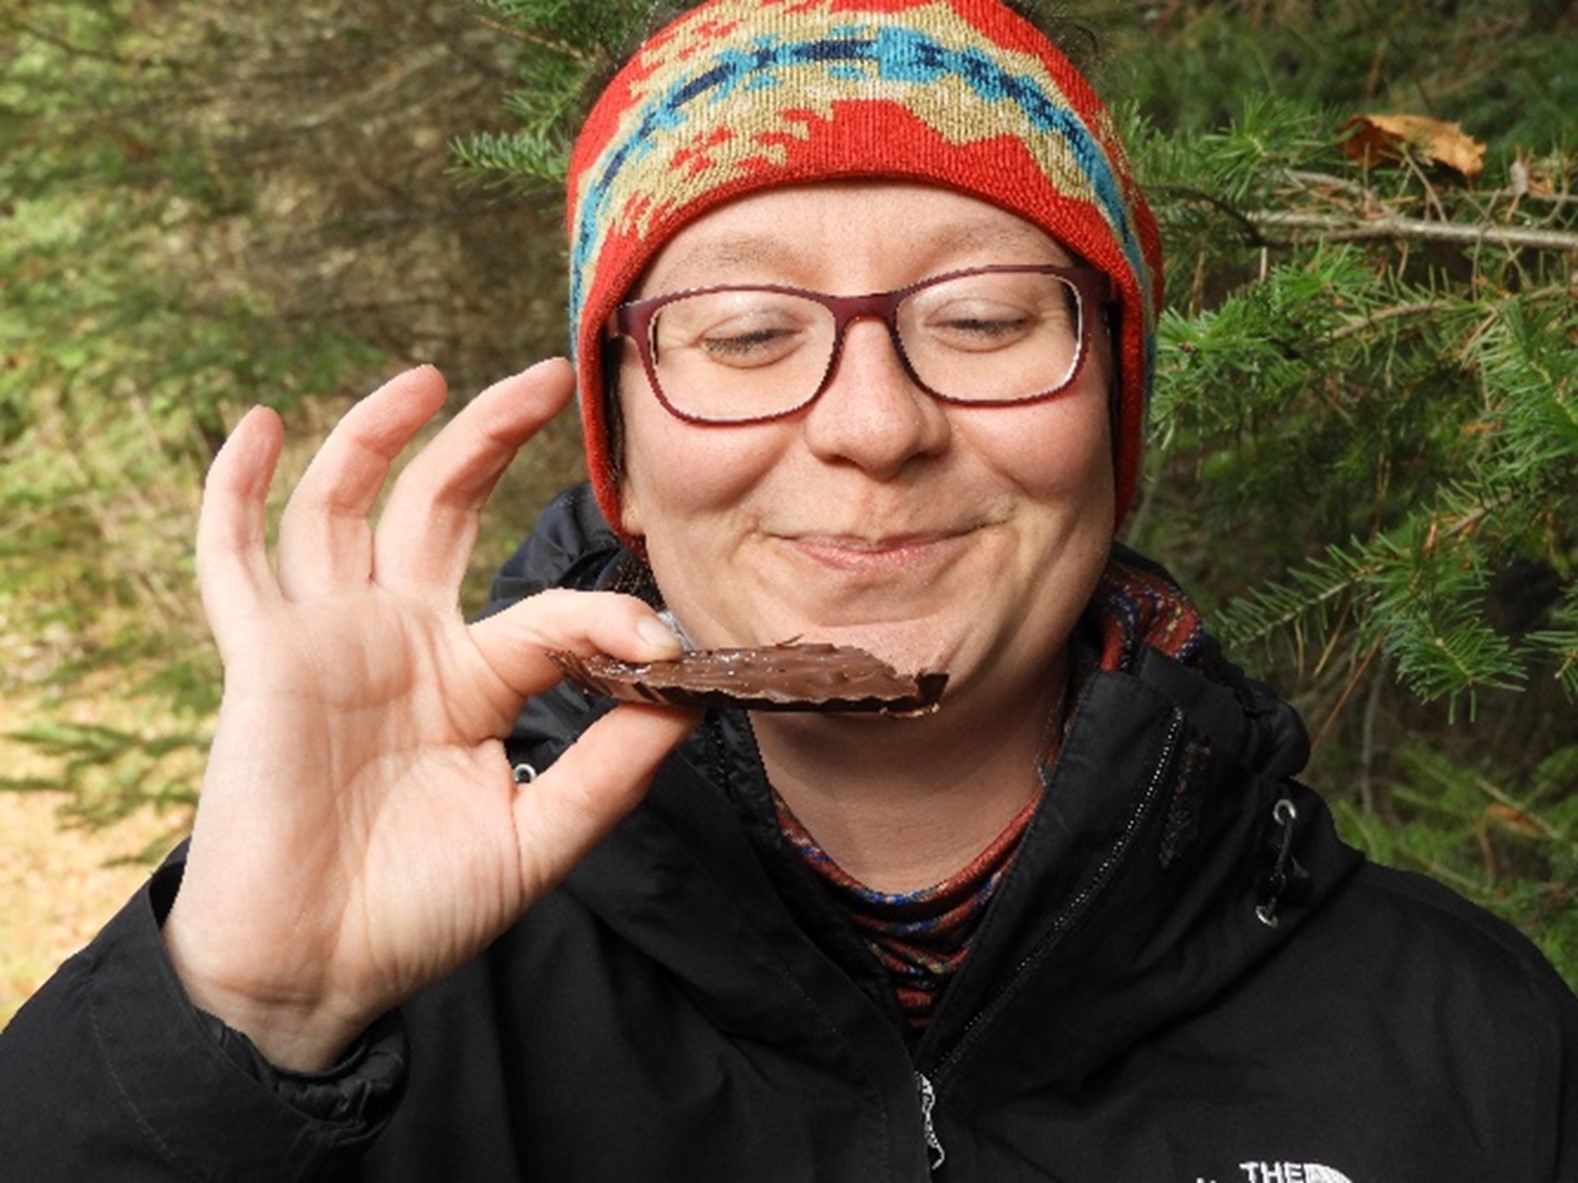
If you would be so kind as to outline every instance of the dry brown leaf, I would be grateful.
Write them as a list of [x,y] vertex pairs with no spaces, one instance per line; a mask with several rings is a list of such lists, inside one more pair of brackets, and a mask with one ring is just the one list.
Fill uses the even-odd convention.
[[1353,159],[1368,166],[1402,159],[1405,154],[1452,169],[1471,181],[1483,171],[1485,145],[1465,133],[1458,123],[1448,123],[1428,117],[1404,114],[1373,114],[1353,117],[1342,127],[1344,151]]
[[1533,837],[1543,837],[1546,831],[1537,821],[1524,811],[1514,806],[1498,803],[1492,803],[1486,807],[1484,813],[1487,820],[1505,829],[1524,836]]

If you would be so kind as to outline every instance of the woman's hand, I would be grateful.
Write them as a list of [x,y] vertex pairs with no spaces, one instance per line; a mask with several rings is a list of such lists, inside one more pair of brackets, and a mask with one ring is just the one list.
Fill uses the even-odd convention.
[[679,645],[648,608],[632,598],[600,593],[547,592],[470,626],[460,616],[457,591],[474,543],[480,508],[519,447],[567,403],[574,388],[570,366],[555,359],[480,394],[414,457],[394,485],[375,529],[369,517],[397,455],[443,404],[444,382],[431,367],[405,372],[354,407],[329,437],[300,482],[281,520],[275,563],[266,554],[265,498],[284,438],[278,416],[258,408],[242,420],[216,460],[207,481],[197,543],[200,589],[225,667],[225,692],[183,883],[163,933],[191,1001],[246,1033],[273,1063],[302,1070],[324,1067],[377,1016],[474,955],[560,878],[641,795],[658,763],[694,724],[694,715],[661,708],[620,707],[598,722],[556,764],[527,786],[516,787],[501,742],[525,699],[559,681],[543,650],[602,651],[636,662],[674,656]]

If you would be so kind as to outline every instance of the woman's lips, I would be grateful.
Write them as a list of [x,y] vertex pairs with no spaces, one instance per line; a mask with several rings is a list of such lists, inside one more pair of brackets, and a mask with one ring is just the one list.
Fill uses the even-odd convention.
[[885,536],[874,538],[855,535],[811,533],[786,536],[784,540],[795,553],[823,567],[852,574],[880,574],[893,575],[937,565],[950,559],[964,545],[968,530],[948,530]]

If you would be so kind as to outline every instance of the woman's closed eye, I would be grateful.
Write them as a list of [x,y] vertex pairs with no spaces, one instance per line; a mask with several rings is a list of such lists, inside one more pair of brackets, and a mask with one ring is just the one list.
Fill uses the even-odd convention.
[[959,301],[930,313],[919,327],[924,334],[936,343],[947,347],[968,350],[985,350],[999,348],[1012,344],[1035,332],[1040,319],[1035,312],[1023,308],[983,301]]
[[655,344],[659,355],[675,360],[677,351],[687,351],[692,358],[734,368],[758,368],[783,360],[798,350],[810,334],[812,312],[800,312],[782,303],[742,307],[736,298],[726,302],[715,297],[700,297],[679,302],[666,310],[657,327]]
[[696,344],[710,359],[724,365],[753,367],[771,364],[793,352],[803,337],[803,333],[795,329],[781,326],[725,326],[708,331]]
[[1052,344],[1078,336],[1077,298],[1067,284],[1055,278],[1031,272],[953,278],[920,288],[907,300],[900,318],[904,335],[933,348],[964,352],[988,352],[1026,343]]

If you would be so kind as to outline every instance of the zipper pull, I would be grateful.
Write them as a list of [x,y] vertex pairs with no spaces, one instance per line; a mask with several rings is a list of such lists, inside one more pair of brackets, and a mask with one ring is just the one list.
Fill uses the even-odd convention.
[[934,1172],[941,1167],[947,1156],[934,1128],[933,1113],[937,1099],[934,1086],[925,1075],[915,1072],[915,1078],[919,1096],[923,1128],[923,1134],[928,1153],[930,1170]]

